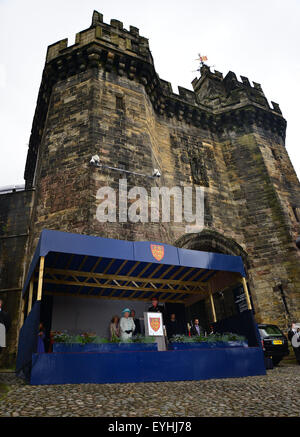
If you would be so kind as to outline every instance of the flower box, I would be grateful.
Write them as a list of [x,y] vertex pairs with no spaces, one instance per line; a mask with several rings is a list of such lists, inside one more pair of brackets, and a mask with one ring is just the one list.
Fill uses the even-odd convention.
[[231,347],[248,347],[248,342],[246,341],[228,341],[227,344]]
[[92,352],[96,353],[109,352],[136,351],[157,351],[157,343],[88,343],[84,344],[78,343],[53,343],[53,352],[68,353]]
[[178,350],[199,349],[224,348],[241,347],[248,347],[248,346],[247,342],[236,341],[220,342],[208,342],[204,341],[202,342],[170,342],[168,348],[170,350]]

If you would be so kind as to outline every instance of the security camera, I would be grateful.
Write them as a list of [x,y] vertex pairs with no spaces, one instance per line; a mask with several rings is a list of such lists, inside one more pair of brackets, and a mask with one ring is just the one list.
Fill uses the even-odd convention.
[[161,175],[160,171],[158,169],[154,169],[152,175],[154,177],[160,177]]
[[90,164],[93,165],[99,165],[100,161],[100,159],[98,155],[94,155],[94,157],[93,155],[90,161]]

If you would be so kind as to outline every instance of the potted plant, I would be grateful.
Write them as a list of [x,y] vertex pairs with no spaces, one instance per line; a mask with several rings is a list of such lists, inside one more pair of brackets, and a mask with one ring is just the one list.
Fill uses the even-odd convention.
[[192,349],[202,347],[206,347],[205,343],[196,342],[195,337],[191,337],[183,335],[173,335],[169,340],[168,350],[177,350]]
[[222,334],[214,334],[207,336],[202,335],[189,337],[188,336],[180,335],[173,336],[169,341],[169,349],[172,350],[195,349],[204,348],[214,348],[243,347],[247,347],[248,345],[245,337],[236,334],[230,333],[226,333]]
[[53,335],[53,352],[61,352],[65,353],[70,352],[97,352],[130,351],[144,351],[157,350],[157,346],[154,337],[145,337],[141,335],[138,335],[124,342],[119,338],[115,336],[110,341],[105,338],[101,338],[92,333],[85,333],[87,332],[74,336],[66,334],[62,335]]
[[235,333],[226,333],[222,334],[222,341],[227,343],[230,347],[248,347],[248,343],[245,337],[237,334]]

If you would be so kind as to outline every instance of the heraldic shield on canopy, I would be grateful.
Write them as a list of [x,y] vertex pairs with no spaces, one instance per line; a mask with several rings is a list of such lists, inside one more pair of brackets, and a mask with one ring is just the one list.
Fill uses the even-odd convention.
[[164,246],[160,245],[152,244],[150,245],[151,249],[151,252],[154,258],[159,261],[163,259],[164,255]]

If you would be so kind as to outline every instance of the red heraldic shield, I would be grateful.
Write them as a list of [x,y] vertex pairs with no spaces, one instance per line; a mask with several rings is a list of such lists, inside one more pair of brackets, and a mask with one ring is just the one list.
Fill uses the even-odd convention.
[[159,261],[164,257],[164,246],[151,244],[150,246],[151,248],[151,252],[154,258]]
[[159,330],[160,326],[160,320],[162,319],[158,318],[154,318],[150,317],[150,325],[152,329],[156,332]]

